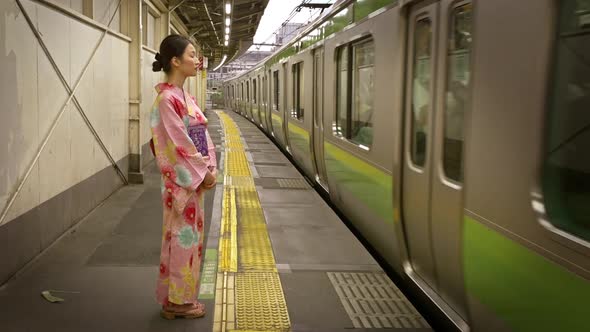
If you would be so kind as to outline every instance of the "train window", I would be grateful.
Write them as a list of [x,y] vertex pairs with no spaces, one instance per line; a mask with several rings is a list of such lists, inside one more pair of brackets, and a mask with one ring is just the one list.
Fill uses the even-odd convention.
[[279,74],[278,70],[273,72],[273,110],[278,112],[279,110]]
[[374,93],[374,43],[371,39],[357,44],[353,45],[353,74],[354,86],[353,88],[354,102],[352,106],[350,117],[350,140],[358,144],[367,147],[371,146],[373,139],[373,130],[372,121]]
[[261,99],[263,105],[266,101],[266,78],[264,77],[262,77],[262,90]]
[[348,122],[348,106],[349,102],[348,73],[348,60],[349,46],[343,46],[337,50],[337,94],[336,123],[334,127],[334,135],[345,137],[349,127]]
[[454,8],[451,14],[450,31],[448,43],[449,47],[447,55],[447,79],[445,99],[444,130],[443,157],[443,168],[446,176],[455,181],[462,182],[463,176],[463,155],[464,129],[464,115],[469,111],[470,71],[470,54],[472,39],[471,21],[472,15],[472,7],[470,3]]
[[340,47],[337,51],[337,87],[336,122],[334,126],[334,134],[347,139],[367,150],[372,145],[373,135],[372,123],[374,92],[374,43],[372,39],[365,40]]
[[253,103],[256,104],[257,102],[257,81],[255,78],[253,81],[253,97],[252,95]]
[[291,117],[299,120],[303,120],[304,113],[304,109],[302,101],[305,101],[304,97],[303,68],[303,62],[299,62],[292,66],[293,88],[293,108],[291,112]]
[[559,2],[559,14],[556,41],[556,52],[552,92],[549,103],[547,129],[542,183],[544,194],[546,212],[554,226],[586,240],[590,242],[590,153],[590,82],[590,0],[564,0]]
[[263,102],[262,97],[263,83],[262,79],[259,75],[257,79],[258,85],[257,83],[256,99],[258,104],[262,104]]
[[414,40],[413,76],[412,95],[411,132],[411,158],[413,163],[417,166],[424,166],[426,161],[426,156],[428,135],[430,106],[431,56],[431,37],[432,33],[431,22],[430,18],[424,18],[419,20],[415,23]]
[[246,83],[246,100],[247,102],[250,101],[250,85],[248,80]]

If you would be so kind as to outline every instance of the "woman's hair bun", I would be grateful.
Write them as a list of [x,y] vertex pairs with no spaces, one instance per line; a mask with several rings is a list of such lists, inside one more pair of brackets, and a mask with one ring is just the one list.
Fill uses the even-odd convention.
[[154,72],[158,72],[162,70],[163,68],[162,62],[161,61],[161,57],[160,53],[156,53],[155,57],[155,61],[152,64],[152,69]]
[[152,65],[153,67],[153,71],[157,72],[162,70],[168,74],[171,70],[171,60],[175,57],[181,59],[187,47],[190,43],[190,41],[187,37],[175,34],[171,34],[165,38],[161,43],[159,48],[159,52],[155,56],[155,60]]

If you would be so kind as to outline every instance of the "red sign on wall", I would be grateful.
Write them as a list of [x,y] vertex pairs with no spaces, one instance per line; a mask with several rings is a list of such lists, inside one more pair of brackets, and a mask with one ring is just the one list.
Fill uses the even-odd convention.
[[199,71],[200,70],[203,70],[203,56],[199,56],[198,59],[199,63],[197,67]]

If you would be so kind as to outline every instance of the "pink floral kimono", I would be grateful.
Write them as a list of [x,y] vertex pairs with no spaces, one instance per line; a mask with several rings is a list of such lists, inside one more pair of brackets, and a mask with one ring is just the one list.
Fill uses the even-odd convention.
[[207,120],[191,96],[178,87],[162,82],[155,87],[159,93],[151,113],[151,125],[155,155],[161,174],[162,182],[163,232],[158,283],[156,293],[158,302],[163,305],[170,303],[179,304],[196,303],[197,294],[203,251],[202,247],[203,243],[204,215],[202,207],[202,192],[200,187],[209,167],[216,168],[215,149],[207,130],[206,137],[208,144],[209,157],[203,157],[198,151],[188,134],[188,126],[207,125]]

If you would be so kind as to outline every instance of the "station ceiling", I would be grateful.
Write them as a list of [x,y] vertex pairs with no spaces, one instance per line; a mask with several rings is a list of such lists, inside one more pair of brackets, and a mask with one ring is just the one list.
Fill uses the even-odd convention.
[[[189,35],[193,36],[202,47],[203,55],[209,58],[209,68],[211,69],[218,65],[222,59],[223,55],[227,55],[226,63],[242,55],[253,43],[253,38],[269,0],[177,0],[171,1],[175,12],[189,30]],[[230,30],[228,43],[225,47],[226,18],[230,19]],[[230,14],[226,14],[226,5],[230,4]]]

